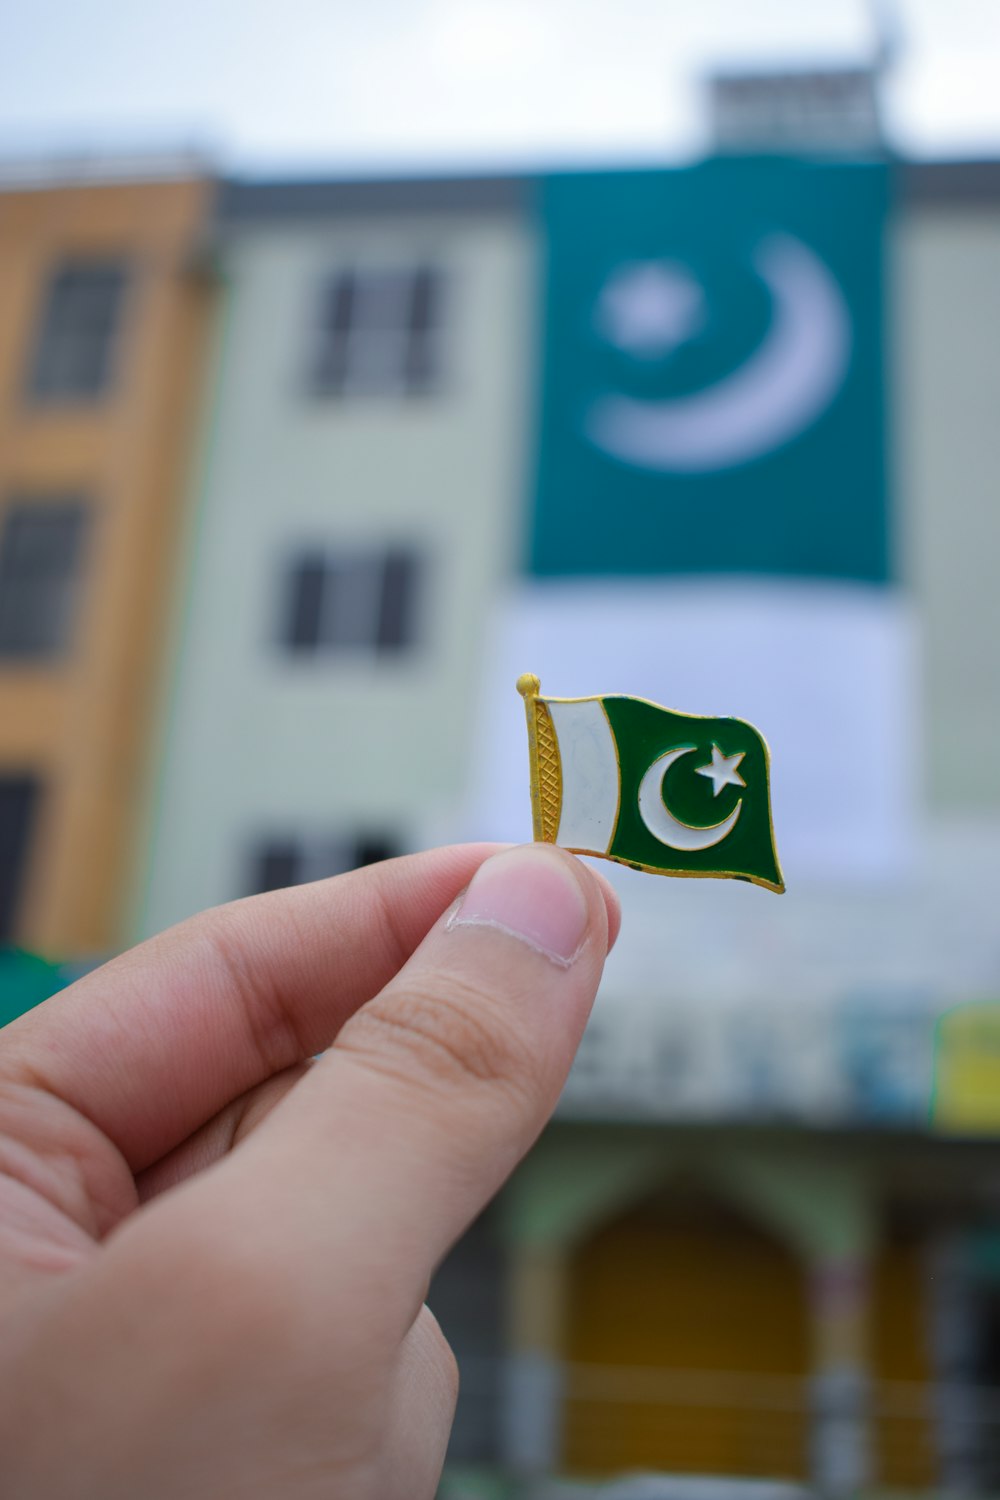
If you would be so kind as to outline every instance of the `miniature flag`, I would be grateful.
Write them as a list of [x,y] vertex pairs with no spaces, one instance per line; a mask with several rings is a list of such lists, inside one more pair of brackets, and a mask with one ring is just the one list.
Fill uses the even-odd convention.
[[577,852],[604,857],[654,874],[744,879],[780,893],[785,889],[775,849],[770,803],[768,746],[756,729],[741,719],[703,717],[674,712],[646,700],[621,695],[575,699],[541,698],[539,678],[527,673],[517,681],[527,712],[534,837]]

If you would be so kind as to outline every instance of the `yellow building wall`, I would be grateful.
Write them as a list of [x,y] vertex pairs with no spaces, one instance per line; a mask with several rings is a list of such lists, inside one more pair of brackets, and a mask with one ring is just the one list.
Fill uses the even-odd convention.
[[[575,1252],[569,1265],[565,1315],[567,1375],[563,1446],[566,1470],[581,1475],[611,1474],[644,1468],[664,1472],[807,1478],[810,1465],[810,1382],[815,1352],[806,1263],[794,1251],[718,1205],[683,1200],[653,1200],[599,1231]],[[870,1311],[861,1343],[871,1382],[872,1478],[886,1490],[932,1493],[938,1477],[931,1407],[931,1381],[921,1238],[888,1236],[870,1266]]]
[[871,1370],[875,1388],[873,1437],[875,1479],[888,1488],[923,1492],[935,1488],[937,1469],[932,1422],[932,1396],[922,1244],[919,1239],[891,1237],[881,1248],[874,1263],[871,1336]]
[[570,1365],[564,1448],[567,1470],[582,1474],[612,1473],[632,1469],[804,1478],[808,1471],[808,1419],[809,1321],[804,1270],[792,1252],[739,1219],[719,1211],[668,1220],[651,1208],[635,1211],[599,1233],[576,1253],[570,1276],[567,1353]]
[[[0,193],[0,520],[13,495],[23,501],[58,490],[82,493],[91,507],[71,650],[62,659],[35,665],[0,659],[0,774],[34,772],[44,783],[14,935],[19,943],[53,956],[79,956],[111,950],[122,942],[136,824],[149,746],[151,713],[163,660],[164,621],[174,568],[202,356],[212,299],[210,282],[194,267],[209,203],[210,184],[202,180],[70,186]],[[49,276],[59,262],[76,255],[105,255],[124,258],[131,271],[110,390],[93,402],[33,402],[26,392],[27,376]]]

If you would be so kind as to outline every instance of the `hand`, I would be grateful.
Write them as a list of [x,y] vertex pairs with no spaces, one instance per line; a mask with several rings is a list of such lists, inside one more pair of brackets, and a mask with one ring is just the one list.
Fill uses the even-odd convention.
[[423,1301],[433,1269],[533,1142],[554,1106],[579,1041],[619,917],[613,893],[577,860],[546,845],[498,852],[466,846],[416,855],[301,888],[253,898],[199,916],[88,976],[0,1033],[0,1491],[6,1500],[431,1500],[440,1473],[457,1391],[456,1362]]

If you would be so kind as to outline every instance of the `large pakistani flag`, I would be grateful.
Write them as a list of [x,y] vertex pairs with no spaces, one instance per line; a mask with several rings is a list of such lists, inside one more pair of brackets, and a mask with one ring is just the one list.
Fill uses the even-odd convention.
[[886,583],[889,569],[882,405],[882,265],[888,177],[882,165],[743,158],[713,159],[682,170],[571,172],[544,179],[544,346],[534,515],[528,532],[528,569],[538,577],[733,574]]
[[517,682],[527,711],[534,838],[662,875],[740,878],[782,893],[784,886],[774,844],[769,791],[769,757],[766,742],[752,726],[741,719],[703,717],[674,712],[642,699],[619,695],[573,699],[542,698],[538,678],[526,673]]
[[[584,693],[594,684],[669,705],[725,709],[765,728],[780,772],[774,795],[783,863],[796,880],[889,877],[907,870],[916,818],[917,670],[911,618],[893,579],[883,420],[883,271],[890,176],[883,165],[739,157],[674,170],[566,172],[539,183],[543,331],[533,491],[522,573],[499,599],[482,668],[484,696],[468,836],[509,838],[525,814],[522,727],[503,690],[530,663],[546,686]],[[731,721],[657,720],[677,735],[658,752],[696,747],[662,767],[665,811],[716,842],[690,852],[651,833],[625,787],[613,855],[658,869],[775,876],[765,839],[764,787],[750,774],[762,751]],[[717,743],[720,764],[743,752],[732,780],[708,775]],[[610,719],[652,712],[607,699]],[[816,783],[816,744],[837,774]],[[645,854],[620,845],[629,822]],[[739,808],[730,831],[707,831]],[[607,835],[588,844],[607,853]]]

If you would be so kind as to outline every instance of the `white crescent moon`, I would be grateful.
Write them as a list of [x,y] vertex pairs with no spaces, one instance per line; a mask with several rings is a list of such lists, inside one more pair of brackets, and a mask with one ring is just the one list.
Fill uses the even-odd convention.
[[694,751],[698,747],[684,746],[666,753],[654,761],[642,778],[638,793],[638,803],[640,816],[648,831],[660,842],[673,849],[684,852],[695,852],[713,847],[727,837],[737,822],[742,806],[742,797],[727,818],[716,824],[705,827],[692,826],[676,818],[666,806],[663,794],[663,784],[666,773],[679,758]]
[[697,473],[734,467],[778,448],[812,424],[828,406],[842,384],[848,365],[851,343],[851,320],[841,288],[825,263],[801,240],[786,234],[775,234],[760,242],[754,257],[755,268],[774,299],[771,328],[754,354],[728,376],[687,397],[647,402],[616,394],[599,397],[586,420],[587,436],[604,452],[630,465],[659,471]]

